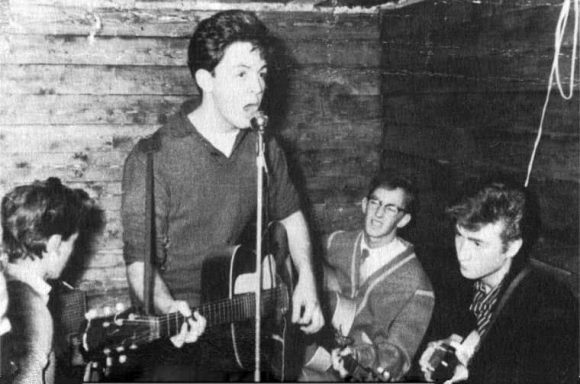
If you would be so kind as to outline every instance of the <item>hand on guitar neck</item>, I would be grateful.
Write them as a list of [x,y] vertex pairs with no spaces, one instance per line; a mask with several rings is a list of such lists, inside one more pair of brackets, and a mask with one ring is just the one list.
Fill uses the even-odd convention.
[[207,321],[197,310],[192,314],[190,307],[185,301],[174,301],[169,309],[169,313],[179,312],[186,320],[181,326],[180,331],[181,332],[169,338],[175,347],[180,348],[186,343],[192,343],[197,341],[200,336],[204,333],[206,327]]

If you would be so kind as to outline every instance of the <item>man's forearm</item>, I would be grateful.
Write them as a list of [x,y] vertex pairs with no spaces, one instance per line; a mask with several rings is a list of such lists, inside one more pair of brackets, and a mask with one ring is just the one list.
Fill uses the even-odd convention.
[[287,233],[290,253],[294,264],[299,274],[299,278],[306,278],[314,280],[312,262],[312,249],[306,221],[301,211],[297,211],[281,221],[285,228]]
[[[157,271],[155,270],[154,276],[155,277],[153,289],[153,303],[156,311],[163,313],[168,313],[174,302],[174,300],[167,286]],[[127,266],[127,275],[130,287],[138,299],[143,303],[144,301],[144,262],[134,262]]]

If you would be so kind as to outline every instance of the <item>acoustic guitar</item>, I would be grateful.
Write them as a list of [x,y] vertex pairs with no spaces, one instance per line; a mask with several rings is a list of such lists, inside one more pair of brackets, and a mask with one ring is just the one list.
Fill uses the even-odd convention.
[[[200,340],[207,337],[220,353],[220,359],[227,357],[238,370],[249,371],[254,369],[254,352],[255,281],[255,252],[243,246],[230,246],[211,252],[205,259],[202,266],[202,290],[203,304],[197,309],[207,320],[206,331]],[[298,377],[301,361],[295,358],[302,356],[295,335],[296,328],[290,321],[292,306],[293,274],[291,262],[288,256],[285,229],[278,223],[272,235],[271,253],[262,258],[262,333],[261,337],[262,369],[278,381],[291,381]],[[146,316],[129,310],[104,318],[88,318],[83,338],[83,346],[91,361],[104,356],[120,355],[161,338],[170,337],[179,333],[181,326],[186,320],[180,313],[171,313],[158,316]]]

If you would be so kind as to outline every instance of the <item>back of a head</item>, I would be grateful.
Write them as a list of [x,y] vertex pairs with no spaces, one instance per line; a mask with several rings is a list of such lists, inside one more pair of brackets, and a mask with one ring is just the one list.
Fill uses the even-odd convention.
[[15,187],[3,197],[1,205],[1,216],[3,248],[8,255],[9,261],[29,257],[42,257],[42,253],[46,250],[46,242],[50,236],[57,234],[66,239],[83,228],[89,219],[88,212],[94,208],[94,202],[84,190],[65,187],[58,178],[49,178],[44,181],[36,181],[32,184]]
[[217,13],[210,17],[201,21],[195,31],[190,41],[188,52],[188,65],[193,78],[198,70],[202,69],[212,72],[222,59],[225,51],[230,45],[236,42],[249,42],[260,52],[264,60],[268,63],[273,51],[274,40],[266,27],[253,12],[238,10],[230,10]]

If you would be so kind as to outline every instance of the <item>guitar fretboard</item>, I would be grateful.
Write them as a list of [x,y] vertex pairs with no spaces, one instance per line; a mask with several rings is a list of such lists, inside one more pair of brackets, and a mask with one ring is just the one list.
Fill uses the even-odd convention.
[[[204,305],[198,308],[198,312],[206,318],[208,327],[215,325],[237,322],[253,318],[255,314],[255,294],[253,292],[236,295],[231,299],[224,299]],[[285,286],[280,286],[276,288],[263,291],[262,296],[262,314],[267,309],[286,311],[288,307],[289,300]],[[157,316],[157,323],[158,333],[153,338],[169,337],[177,334],[186,319],[180,312]]]

